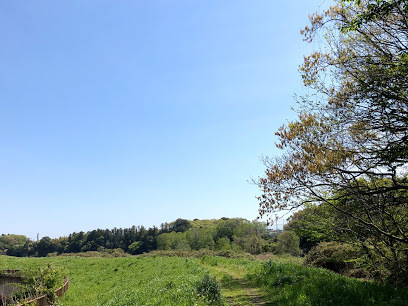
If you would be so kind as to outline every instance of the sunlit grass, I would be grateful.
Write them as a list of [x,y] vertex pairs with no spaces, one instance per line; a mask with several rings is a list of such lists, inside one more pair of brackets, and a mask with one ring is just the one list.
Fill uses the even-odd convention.
[[296,263],[299,259],[288,257],[273,257],[268,261],[253,260],[244,258],[236,259],[213,256],[205,256],[198,258],[164,257],[157,256],[147,257],[105,258],[56,257],[48,258],[20,258],[0,256],[0,269],[29,269],[44,266],[48,263],[63,267],[67,270],[70,281],[70,288],[60,302],[61,305],[207,305],[206,301],[198,295],[195,286],[209,270],[221,286],[225,302],[243,305],[251,305],[251,295],[257,295],[266,302],[275,305],[408,305],[408,288],[395,288],[372,282],[366,282],[341,276],[330,271],[302,266]]
[[68,272],[70,283],[69,289],[65,295],[60,301],[60,305],[185,305],[206,305],[206,302],[195,292],[195,283],[199,281],[207,271],[195,259],[160,257],[142,258],[138,257],[124,258],[83,258],[67,257],[45,258],[17,258],[0,256],[0,269],[27,269],[47,264],[48,262],[65,267]]
[[266,296],[269,303],[280,305],[408,305],[408,288],[395,288],[390,286],[348,278],[327,270],[308,267],[276,261],[272,260],[261,264],[250,272],[247,277],[254,285],[262,288]]

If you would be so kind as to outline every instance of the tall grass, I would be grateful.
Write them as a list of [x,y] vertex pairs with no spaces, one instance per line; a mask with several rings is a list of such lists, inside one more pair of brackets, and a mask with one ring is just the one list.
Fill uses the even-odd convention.
[[371,282],[366,282],[342,276],[328,270],[313,268],[270,260],[269,262],[262,263],[246,276],[254,285],[262,287],[267,299],[269,303],[280,305],[408,305],[408,288],[396,288]]
[[60,301],[60,305],[207,305],[206,297],[199,294],[196,287],[208,271],[200,265],[198,260],[174,257],[152,257],[142,258],[138,257],[120,258],[88,258],[66,257],[42,258],[17,258],[0,256],[0,269],[28,269],[45,265],[50,262],[62,266],[67,270],[70,282],[69,289]]
[[[242,258],[234,259],[215,256],[205,256],[198,258],[164,257],[157,256],[147,257],[105,258],[56,257],[48,258],[19,258],[0,256],[0,269],[35,269],[45,266],[49,263],[66,268],[70,282],[69,289],[60,301],[60,305],[200,305],[207,305],[213,296],[219,298],[217,285],[212,278],[206,276],[209,270],[219,275],[222,289],[228,289],[232,296],[236,293],[245,294],[240,279],[246,277],[252,288],[261,288],[265,302],[276,305],[408,305],[408,288],[399,288],[347,278],[327,270],[307,267],[292,263],[290,258],[285,258],[283,263],[276,257],[266,262]],[[223,304],[222,298],[216,304]]]

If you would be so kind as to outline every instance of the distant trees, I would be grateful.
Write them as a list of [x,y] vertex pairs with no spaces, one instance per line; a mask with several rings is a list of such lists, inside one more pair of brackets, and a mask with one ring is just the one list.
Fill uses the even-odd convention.
[[138,254],[138,251],[141,245],[141,241],[136,241],[132,243],[131,243],[128,248],[128,252],[133,255]]
[[225,218],[225,220],[201,220],[191,221],[183,219],[178,219],[174,222],[163,224],[160,229],[153,227],[147,229],[142,226],[134,226],[130,228],[98,229],[87,232],[72,233],[66,237],[54,239],[45,236],[38,241],[32,241],[21,235],[6,235],[0,236],[0,253],[15,256],[46,256],[50,254],[89,252],[103,252],[111,254],[123,255],[123,252],[134,255],[140,254],[156,250],[183,250],[218,249],[250,252],[255,254],[262,251],[263,240],[260,235],[266,225],[258,222],[250,222],[244,219],[231,219]]
[[191,249],[191,248],[186,238],[186,233],[184,232],[178,232],[172,231],[174,232],[160,234],[157,238],[157,248],[160,250],[187,250]]
[[174,222],[170,228],[172,231],[179,232],[184,232],[188,230],[191,226],[190,222],[188,220],[179,218]]
[[279,254],[290,254],[294,256],[299,256],[302,252],[299,247],[299,237],[292,231],[284,231],[284,232],[277,236],[276,253]]
[[[244,251],[249,253],[256,254],[260,253],[264,242],[261,236],[261,232],[264,232],[263,228],[266,228],[266,225],[258,222],[249,222],[248,220],[237,218],[229,219],[224,217],[224,219],[212,221],[217,226],[211,226],[207,223],[206,227],[199,226],[198,228],[193,225],[188,230],[183,233],[178,232],[162,233],[157,238],[157,243],[158,249],[165,250],[176,250],[181,248],[194,250],[205,249]],[[192,224],[200,224],[198,220]]]
[[54,252],[55,250],[55,245],[50,237],[46,236],[45,236],[36,244],[36,248],[37,250],[38,256],[42,257],[46,256],[50,253]]
[[23,235],[15,235],[13,234],[5,235],[4,234],[0,236],[0,255],[4,255],[7,254],[8,250],[12,248],[24,248],[27,242],[27,237]]
[[186,233],[186,239],[190,246],[192,250],[207,249],[213,249],[214,245],[214,241],[213,236],[211,230],[204,228],[190,228]]

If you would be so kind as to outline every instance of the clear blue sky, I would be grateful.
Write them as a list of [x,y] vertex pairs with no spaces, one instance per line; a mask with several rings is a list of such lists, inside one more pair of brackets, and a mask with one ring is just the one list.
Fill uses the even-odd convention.
[[257,187],[247,182],[250,178],[262,175],[264,168],[259,159],[261,155],[276,155],[274,131],[294,115],[290,108],[295,105],[293,94],[301,91],[301,81],[297,68],[310,49],[298,32],[307,22],[309,13],[329,4],[327,0],[259,1],[220,0],[94,1],[32,1],[14,0],[0,2],[0,202],[1,208],[0,233],[24,234],[31,238],[47,236],[58,237],[76,231],[137,225],[151,226],[181,218],[191,219],[198,218],[243,217],[251,220],[257,217],[258,204],[255,196],[259,194]]

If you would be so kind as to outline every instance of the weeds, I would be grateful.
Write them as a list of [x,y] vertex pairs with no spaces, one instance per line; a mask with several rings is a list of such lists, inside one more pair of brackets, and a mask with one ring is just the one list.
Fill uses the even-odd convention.
[[408,305],[408,288],[396,288],[375,283],[362,281],[355,279],[345,277],[324,269],[305,267],[304,266],[282,263],[271,260],[263,263],[255,269],[248,275],[248,279],[257,286],[261,287],[269,300],[268,302],[283,305]]
[[203,278],[198,282],[196,284],[196,289],[199,295],[205,298],[209,305],[218,305],[220,304],[222,299],[221,296],[221,290],[219,285],[215,278],[209,275],[210,274],[205,274]]

